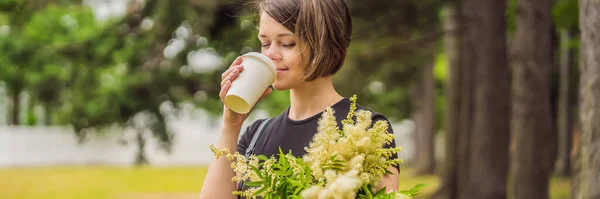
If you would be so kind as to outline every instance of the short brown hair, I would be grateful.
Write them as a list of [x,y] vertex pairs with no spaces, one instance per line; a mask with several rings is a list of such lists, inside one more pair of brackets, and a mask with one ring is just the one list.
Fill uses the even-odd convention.
[[349,45],[351,41],[352,27],[350,12],[344,0],[261,0],[257,2],[258,4],[258,14],[265,12],[292,32],[299,38],[299,45],[305,53],[307,66],[302,79],[306,81],[311,81],[319,77],[324,77],[337,73],[344,63]]

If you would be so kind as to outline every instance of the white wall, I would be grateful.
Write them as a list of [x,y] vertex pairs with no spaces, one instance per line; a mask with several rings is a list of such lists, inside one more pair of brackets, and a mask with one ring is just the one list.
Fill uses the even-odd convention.
[[[138,150],[135,141],[135,132],[131,130],[113,129],[103,133],[89,133],[89,138],[84,143],[78,144],[76,136],[70,128],[64,127],[36,127],[0,126],[0,167],[40,166],[61,165],[82,165],[99,164],[127,166],[133,163]],[[155,140],[147,134],[146,154],[150,163],[154,165],[205,165],[209,163],[213,156],[207,147],[216,141],[218,134],[219,121],[208,117],[201,112],[187,115],[171,122],[170,126],[175,134],[171,154],[166,153],[157,147]],[[410,135],[411,124],[407,122],[402,124],[394,124],[393,127],[396,134],[397,143],[405,149],[400,156],[406,160],[411,159],[410,155],[413,147]],[[265,114],[255,114],[252,118],[262,118]],[[130,143],[123,146],[123,141]]]

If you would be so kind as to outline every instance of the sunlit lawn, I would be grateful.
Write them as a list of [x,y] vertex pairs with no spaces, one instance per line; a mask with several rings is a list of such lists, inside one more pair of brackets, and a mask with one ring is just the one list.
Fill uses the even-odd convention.
[[[157,198],[181,199],[196,198],[199,191],[205,175],[206,167],[165,168],[157,167],[124,168],[110,167],[53,167],[51,168],[34,168],[0,169],[0,199],[28,199],[32,198],[57,199],[75,198],[96,199],[146,198],[151,199]],[[416,184],[427,184],[422,198],[432,194],[439,185],[439,179],[434,176],[412,176],[412,169],[403,169],[401,175],[400,189],[407,189]],[[569,180],[556,178],[552,182],[551,190],[552,198],[569,198]]]

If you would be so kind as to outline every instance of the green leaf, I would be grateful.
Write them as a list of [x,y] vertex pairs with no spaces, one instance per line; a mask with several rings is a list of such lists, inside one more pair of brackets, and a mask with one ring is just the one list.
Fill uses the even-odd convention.
[[258,168],[255,167],[251,165],[248,165],[252,170],[253,171],[257,174],[260,179],[264,178],[263,177],[263,176]]
[[338,154],[334,154],[336,155],[332,155],[330,158],[331,161],[335,161],[335,157],[336,158]]
[[370,199],[374,197],[373,196],[370,189],[367,185],[363,185],[363,190],[365,193],[366,198]]
[[389,174],[395,174],[390,171],[386,169],[385,172],[385,174],[391,175]]
[[409,190],[398,191],[398,193],[401,193],[409,196],[412,197],[420,194],[422,190],[426,185],[427,184],[418,184],[414,186],[414,187]]
[[258,155],[257,158],[260,160],[266,161],[270,158],[267,158],[267,156],[260,154],[262,155]]
[[254,182],[246,182],[245,184],[249,186],[259,186],[263,184],[265,182],[263,181],[258,181]]
[[378,195],[385,194],[386,188],[387,187],[383,187],[383,188],[379,190],[379,191],[375,193],[376,197]]
[[264,186],[264,187],[255,192],[254,195],[259,195],[266,191],[268,188],[268,186]]
[[287,192],[286,189],[288,186],[288,184],[287,183],[283,183],[279,189],[280,195],[281,193],[281,198],[288,198]]

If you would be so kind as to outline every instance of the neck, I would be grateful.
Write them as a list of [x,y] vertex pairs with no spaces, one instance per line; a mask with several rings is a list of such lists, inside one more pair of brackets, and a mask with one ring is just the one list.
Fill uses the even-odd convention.
[[302,86],[290,90],[290,103],[291,105],[288,117],[293,120],[300,120],[308,118],[325,110],[329,106],[331,106],[343,98],[342,96],[337,93],[333,85],[332,77],[322,77],[309,82],[305,82]]

